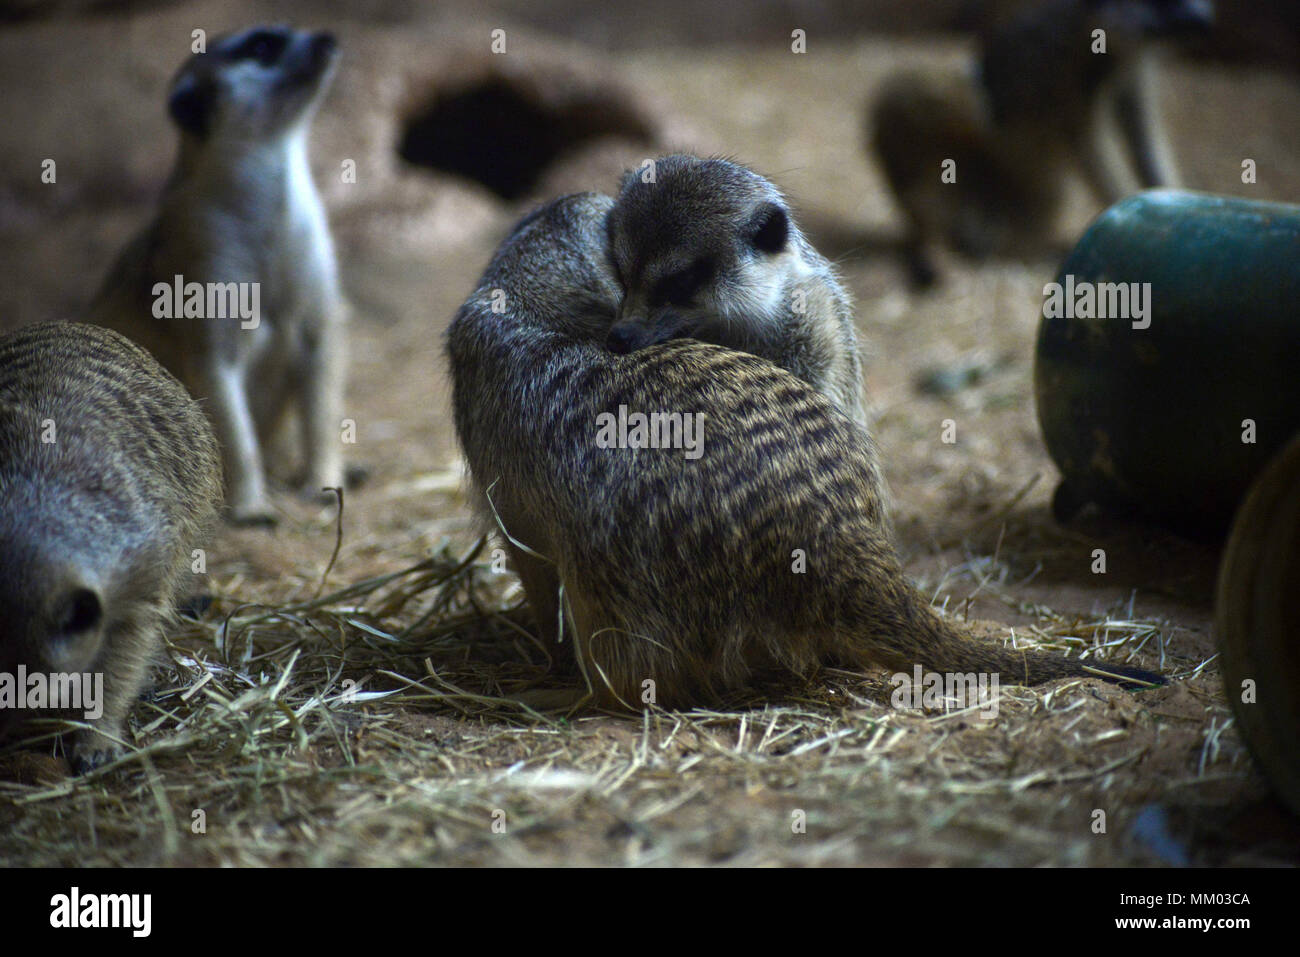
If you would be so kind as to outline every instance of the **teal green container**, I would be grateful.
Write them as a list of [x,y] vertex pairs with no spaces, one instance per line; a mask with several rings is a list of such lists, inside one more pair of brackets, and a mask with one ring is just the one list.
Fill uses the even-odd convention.
[[1300,206],[1159,189],[1135,195],[1111,207],[1090,226],[1062,266],[1054,286],[1046,287],[1036,355],[1035,386],[1039,419],[1047,449],[1064,475],[1053,502],[1057,518],[1065,522],[1087,503],[1156,522],[1198,537],[1222,537],[1251,483],[1277,450],[1300,431]]

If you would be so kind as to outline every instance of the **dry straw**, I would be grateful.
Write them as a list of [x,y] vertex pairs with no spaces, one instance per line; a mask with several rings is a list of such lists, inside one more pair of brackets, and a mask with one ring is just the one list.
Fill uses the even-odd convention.
[[[710,709],[680,713],[651,708],[636,716],[541,714],[518,700],[540,689],[583,689],[578,673],[558,668],[531,633],[525,610],[508,599],[509,577],[493,572],[481,541],[459,554],[448,543],[410,566],[330,590],[338,549],[318,582],[298,581],[294,592],[315,597],[278,606],[241,604],[218,595],[215,616],[180,625],[167,644],[167,665],[152,696],[136,709],[127,756],[79,780],[34,771],[27,782],[0,785],[0,859],[36,865],[199,864],[934,863],[1068,864],[1152,860],[1140,845],[1098,840],[1088,827],[1090,811],[1104,802],[1121,818],[1164,796],[1252,774],[1202,661],[1179,687],[1197,703],[1163,718],[1115,687],[1091,681],[1061,682],[1047,690],[1002,687],[995,720],[967,711],[894,709],[887,677],[826,669],[801,681],[760,686]],[[1169,627],[1120,613],[1083,622],[1037,607],[1033,626],[1011,632],[1009,640],[1107,661],[1142,660],[1172,670]],[[948,569],[945,585],[964,583],[1015,606],[996,553]],[[1156,762],[1170,746],[1199,754],[1188,774],[1162,777]]]

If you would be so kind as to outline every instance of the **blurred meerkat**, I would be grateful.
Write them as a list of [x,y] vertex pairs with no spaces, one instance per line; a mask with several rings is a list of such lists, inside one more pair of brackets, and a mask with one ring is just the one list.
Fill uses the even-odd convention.
[[[877,96],[870,119],[870,139],[906,224],[904,255],[911,280],[918,288],[932,285],[938,277],[930,246],[940,242],[977,261],[996,253],[1031,256],[1049,242],[1064,194],[1058,157],[1047,143],[1044,149],[1022,153],[1022,143],[994,131],[980,90],[969,78],[906,72],[889,78]],[[941,177],[945,172],[956,180],[945,182]]]
[[[0,338],[0,556],[0,673],[13,676],[21,665],[31,674],[103,674],[101,715],[72,737],[71,764],[81,773],[117,756],[126,716],[140,692],[176,599],[186,590],[193,550],[204,546],[221,502],[221,462],[210,421],[182,386],[141,348],[115,332],[90,325],[57,322],[28,326]],[[0,708],[0,729],[15,733],[30,712]],[[83,719],[82,711],[52,715]]]
[[[168,110],[181,135],[179,158],[152,225],[125,249],[91,306],[88,320],[119,330],[147,348],[204,402],[221,442],[231,520],[241,524],[274,522],[265,487],[266,450],[289,408],[295,405],[300,419],[305,493],[343,483],[340,431],[345,370],[344,306],[339,293],[335,252],[324,209],[310,171],[307,148],[311,120],[335,70],[336,44],[333,35],[259,26],[216,39],[208,50],[185,62],[171,85]],[[192,288],[205,294],[198,317],[172,303],[176,317],[159,317],[160,298],[189,299]],[[244,311],[235,316],[234,293]]]
[[756,172],[724,159],[706,159],[678,154],[654,160],[653,180],[641,169],[629,171],[607,220],[608,251],[624,294],[608,343],[615,352],[628,352],[670,339],[687,337],[745,351],[770,360],[827,395],[847,416],[865,425],[860,354],[851,300],[831,265],[803,236],[778,188]]
[[[604,346],[621,294],[605,249],[605,219],[612,200],[596,194],[580,194],[555,201],[522,221],[497,252],[447,332],[455,420],[484,520],[501,529],[545,640],[576,657],[598,705],[637,707],[653,681],[655,702],[672,708],[703,703],[772,667],[805,674],[824,661],[946,672],[999,672],[1003,680],[1032,682],[1093,672],[1081,661],[973,641],[931,607],[905,578],[887,530],[876,455],[869,435],[820,391],[766,359],[699,341],[677,340],[618,355]],[[635,414],[660,413],[658,439],[613,442],[611,422]],[[1114,680],[1162,680],[1132,669],[1107,668]]]
[[[908,71],[887,80],[868,114],[867,135],[908,222],[907,255],[914,282],[927,286],[936,276],[926,247],[936,239],[975,259],[998,253],[1031,254],[1049,240],[1064,196],[1064,172],[1073,167],[1105,206],[1140,188],[1178,185],[1178,177],[1158,110],[1155,64],[1161,41],[1210,26],[1214,14],[1210,0],[1050,0],[1025,6],[986,31],[974,75],[937,75]],[[943,182],[941,175],[945,161],[954,160],[955,182]],[[1097,30],[1104,31],[1105,52],[1099,52]]]

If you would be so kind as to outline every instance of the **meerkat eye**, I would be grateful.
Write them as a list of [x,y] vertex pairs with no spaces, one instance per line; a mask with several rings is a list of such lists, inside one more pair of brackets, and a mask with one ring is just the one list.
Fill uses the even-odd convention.
[[281,34],[274,33],[269,31],[256,31],[238,45],[232,56],[233,59],[256,59],[262,66],[269,66],[275,63],[287,45],[287,38]]
[[711,259],[701,258],[686,268],[671,274],[655,283],[649,298],[652,309],[667,304],[683,304],[691,300],[714,275],[715,267]]

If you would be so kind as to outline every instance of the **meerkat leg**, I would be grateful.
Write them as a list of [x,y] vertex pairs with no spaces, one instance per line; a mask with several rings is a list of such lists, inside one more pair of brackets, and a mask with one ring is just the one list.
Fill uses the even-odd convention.
[[226,499],[232,521],[236,524],[274,524],[276,520],[266,495],[262,456],[255,425],[247,397],[243,371],[234,365],[224,364],[206,374],[202,393],[212,399],[209,408],[220,444],[226,478]]
[[288,413],[293,403],[295,384],[292,369],[278,367],[270,374],[260,369],[257,374],[258,386],[250,397],[250,405],[259,444],[265,458],[289,462],[296,451],[293,430],[286,427],[293,424]]
[[121,757],[124,751],[122,743],[126,716],[140,690],[144,679],[142,674],[139,682],[129,691],[115,681],[111,685],[112,691],[107,694],[103,714],[90,729],[78,730],[73,737],[69,760],[75,774],[84,774]]
[[588,600],[578,593],[566,593],[564,597],[567,615],[572,624],[572,634],[567,636],[572,641],[580,669],[589,687],[590,702],[597,708],[617,711],[636,710],[638,698],[629,692],[628,683],[617,664],[617,655],[610,655],[611,643],[620,637],[604,626]]
[[939,272],[930,243],[934,237],[945,236],[949,229],[945,216],[938,211],[954,200],[948,193],[938,193],[933,185],[927,190],[917,186],[898,192],[897,201],[904,215],[905,231],[900,248],[901,256],[912,288],[918,290],[930,289],[938,282]]
[[1135,189],[1136,184],[1123,151],[1116,118],[1110,108],[1109,97],[1101,97],[1086,129],[1079,153],[1081,172],[1097,197],[1106,205],[1116,202]]
[[[73,773],[78,775],[85,774],[120,758],[125,753],[121,743],[126,713],[129,709],[129,702],[124,706],[118,702],[124,700],[124,696],[117,694],[115,689],[113,695],[106,703],[103,717],[94,723],[94,728],[78,730],[73,736],[68,760]],[[110,717],[110,708],[117,713],[115,717]]]
[[512,543],[507,543],[512,566],[520,578],[536,621],[539,638],[552,653],[561,638],[559,624],[559,604],[560,582],[554,564],[528,554]]
[[1157,98],[1158,89],[1152,66],[1144,63],[1138,70],[1132,81],[1125,84],[1118,90],[1114,98],[1114,108],[1116,120],[1141,185],[1145,187],[1178,186],[1179,179],[1162,123]]
[[696,689],[697,663],[680,649],[672,620],[656,612],[645,614],[630,622],[593,596],[575,595],[571,601],[566,593],[573,624],[575,649],[580,659],[582,670],[590,684],[593,705],[611,711],[638,711],[649,705],[675,706],[686,700],[700,700],[691,692]]
[[[512,567],[520,577],[534,617],[539,637],[558,669],[572,671],[575,659],[573,637],[567,627],[561,637],[560,612],[560,581],[553,564],[528,554],[512,543],[507,543]],[[585,687],[577,688],[536,688],[513,694],[511,698],[533,709],[543,711],[571,711],[587,702],[591,696]]]
[[330,320],[308,338],[303,348],[299,375],[300,393],[298,406],[301,419],[305,470],[303,495],[319,495],[322,488],[343,487],[344,475],[342,448],[342,400],[345,373],[344,348],[342,330],[337,321]]
[[[117,654],[110,658],[103,679],[104,696],[101,716],[92,722],[93,728],[80,730],[73,735],[70,757],[70,763],[75,773],[82,774],[119,758],[123,752],[123,738],[126,718],[145,685],[152,659],[147,651],[136,654]],[[144,625],[133,623],[123,627],[107,640],[118,648],[133,646],[148,650],[153,646],[160,623],[155,618]]]
[[911,286],[918,290],[929,289],[936,285],[939,274],[932,255],[924,239],[917,232],[911,232],[902,245],[902,256]]

